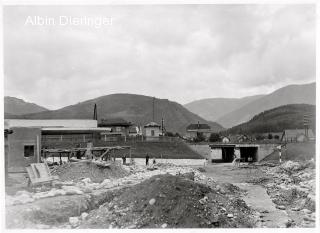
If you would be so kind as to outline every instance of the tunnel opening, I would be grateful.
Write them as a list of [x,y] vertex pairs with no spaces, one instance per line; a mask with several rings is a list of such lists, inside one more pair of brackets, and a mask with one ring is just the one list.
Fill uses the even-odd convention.
[[258,147],[240,147],[240,154],[242,161],[247,162],[248,162],[248,158],[251,156],[253,160],[253,162],[256,162],[258,159]]
[[234,147],[222,147],[222,161],[225,163],[231,163],[233,161],[234,157]]

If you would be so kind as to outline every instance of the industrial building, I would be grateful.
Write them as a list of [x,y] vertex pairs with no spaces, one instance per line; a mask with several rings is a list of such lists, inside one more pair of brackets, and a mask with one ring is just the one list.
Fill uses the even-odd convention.
[[73,147],[80,144],[85,147],[88,143],[94,142],[96,140],[101,140],[101,134],[111,132],[110,128],[97,127],[97,120],[36,120],[14,119],[5,119],[5,129],[9,129],[13,132],[5,137],[8,156],[5,163],[8,172],[25,172],[25,167],[32,163],[40,162],[41,158],[41,152],[42,148],[58,148]]

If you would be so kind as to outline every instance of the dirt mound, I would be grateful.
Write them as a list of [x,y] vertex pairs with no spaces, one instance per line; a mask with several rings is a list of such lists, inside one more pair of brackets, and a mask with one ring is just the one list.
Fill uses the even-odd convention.
[[117,163],[111,163],[110,167],[103,168],[99,167],[95,164],[88,162],[77,162],[73,163],[67,163],[57,167],[51,172],[54,175],[58,175],[61,181],[73,181],[77,182],[84,178],[90,178],[92,182],[99,183],[106,179],[113,178],[120,178],[128,175],[130,173]]
[[218,192],[205,185],[193,182],[193,181],[180,176],[164,175],[157,175],[137,185],[128,188],[110,202],[100,206],[100,208],[90,212],[88,217],[80,224],[79,228],[162,228],[194,228],[227,227],[253,227],[253,222],[250,217],[251,211],[247,206],[244,201],[236,197],[229,197]]

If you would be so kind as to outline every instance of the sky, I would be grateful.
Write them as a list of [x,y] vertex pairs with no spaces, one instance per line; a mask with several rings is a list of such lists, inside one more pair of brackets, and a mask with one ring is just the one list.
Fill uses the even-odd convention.
[[[167,99],[183,104],[196,100],[215,97],[236,98],[259,94],[266,94],[286,85],[315,82],[316,72],[316,46],[315,5],[241,5],[134,5],[94,6],[5,6],[3,10],[4,72],[4,94],[35,103],[53,110],[100,96],[116,93],[126,93],[139,94]],[[65,25],[58,20],[64,16],[73,18],[112,19],[112,23],[100,27],[92,25]],[[54,18],[54,24],[39,25],[33,17]],[[28,21],[30,15],[33,22]]]

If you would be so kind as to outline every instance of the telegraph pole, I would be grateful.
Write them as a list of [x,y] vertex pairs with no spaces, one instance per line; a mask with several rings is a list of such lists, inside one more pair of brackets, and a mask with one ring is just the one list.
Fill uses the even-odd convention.
[[154,109],[155,97],[153,97],[152,106],[152,120],[154,123],[154,116],[155,112]]

